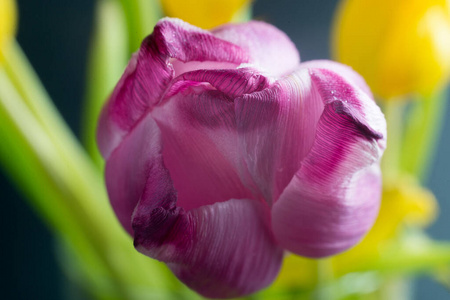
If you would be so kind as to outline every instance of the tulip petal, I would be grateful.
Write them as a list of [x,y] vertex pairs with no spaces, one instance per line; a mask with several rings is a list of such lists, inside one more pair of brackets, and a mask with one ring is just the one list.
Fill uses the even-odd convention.
[[351,85],[340,76],[330,70],[320,69],[309,69],[315,89],[310,90],[312,94],[318,93],[325,105],[324,110],[317,125],[316,136],[313,147],[302,163],[300,168],[272,208],[272,225],[276,238],[283,247],[299,255],[311,257],[322,257],[338,253],[356,244],[371,227],[378,213],[381,185],[381,176],[378,163],[385,146],[386,127],[382,113],[370,98],[359,89]]
[[223,68],[235,68],[240,64],[249,62],[248,53],[236,45],[216,37],[209,32],[198,28],[177,19],[164,18],[156,26],[153,33],[144,40],[138,53],[133,56],[120,81],[116,87],[102,113],[97,134],[99,147],[103,156],[107,158],[138,120],[150,109],[161,100],[162,96],[174,77],[182,72],[190,71],[200,68],[214,69]]
[[269,285],[277,274],[281,264],[282,250],[276,245],[270,227],[270,213],[268,207],[258,200],[237,199],[202,207],[186,212],[177,205],[177,192],[174,187],[169,170],[164,166],[161,133],[151,115],[147,115],[122,142],[109,158],[106,167],[106,183],[111,203],[121,223],[134,238],[137,249],[150,257],[166,262],[176,275],[191,288],[208,297],[232,297],[250,293]]
[[315,69],[319,68],[322,69],[327,69],[332,71],[336,73],[345,78],[348,82],[353,84],[358,87],[371,98],[373,98],[372,92],[362,76],[350,67],[346,65],[336,62],[328,60],[314,60],[310,61],[304,62],[301,65],[302,68]]
[[255,21],[239,24],[227,24],[217,28],[212,31],[215,36],[237,45],[246,50],[249,55],[250,59],[249,63],[254,65],[258,70],[266,72],[268,76],[278,77],[287,74],[295,70],[300,61],[300,56],[293,42],[288,38],[286,34],[275,27],[267,23]]
[[162,133],[164,162],[169,170],[176,189],[178,193],[178,205],[188,211],[198,207],[224,201],[231,199],[252,198],[252,193],[241,181],[239,172],[240,156],[237,145],[237,133],[234,112],[234,104],[226,95],[207,84],[187,82],[188,87],[180,88],[179,93],[171,97],[151,112]]
[[233,98],[265,89],[269,86],[269,80],[258,71],[250,68],[242,68],[234,70],[227,69],[211,70],[198,70],[185,73],[181,75],[177,78],[178,82],[175,82],[165,97],[169,97],[177,93],[179,89],[184,87],[189,86],[190,82],[206,82],[216,89],[222,92],[228,97]]
[[309,93],[313,89],[309,72],[305,68],[303,71],[294,73],[295,80],[291,85],[289,80],[280,80],[269,88],[262,91],[244,95],[236,100],[236,116],[241,148],[246,166],[263,197],[270,204],[276,200],[299,168],[302,160],[309,152],[314,142],[316,125],[324,106],[323,102],[318,95]]
[[[275,243],[269,224],[270,215],[268,207],[262,203],[255,200],[235,199],[209,206],[204,206],[186,213],[173,208],[165,201],[160,207],[158,201],[162,199],[174,199],[174,195],[164,195],[156,193],[160,198],[155,199],[153,194],[147,193],[140,202],[133,219],[133,227],[135,231],[135,243],[136,249],[144,254],[165,262],[178,278],[191,288],[206,297],[229,298],[248,294],[265,287],[270,284],[278,273],[281,265],[282,251]],[[148,187],[148,191],[155,192],[154,188]],[[174,191],[168,188],[169,193]]]
[[[105,169],[105,181],[110,201],[115,213],[122,225],[130,235],[133,235],[131,224],[132,215],[144,190],[150,168],[154,165],[154,160],[161,160],[161,133],[155,121],[149,115],[142,119],[130,134],[126,136],[122,142],[111,155],[106,164]],[[156,181],[164,179],[153,170],[154,180]],[[163,181],[159,184],[163,185]]]

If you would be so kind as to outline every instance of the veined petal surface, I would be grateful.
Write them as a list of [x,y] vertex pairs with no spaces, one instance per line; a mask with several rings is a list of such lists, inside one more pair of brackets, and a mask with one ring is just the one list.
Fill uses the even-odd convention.
[[187,210],[224,201],[231,199],[252,198],[252,194],[241,182],[239,172],[240,154],[237,147],[237,134],[233,101],[221,92],[214,89],[208,85],[188,82],[186,87],[159,106],[154,109],[151,113],[162,133],[164,163],[170,171],[170,175],[178,194],[178,205]]
[[[293,178],[272,208],[272,226],[277,239],[283,247],[292,252],[306,257],[323,257],[338,253],[356,244],[373,224],[377,215],[381,190],[381,178],[379,168],[379,161],[385,146],[386,128],[382,113],[372,100],[361,90],[351,85],[343,78],[332,71],[323,69],[307,69],[310,74],[312,82],[311,97],[315,98],[320,97],[325,105],[317,126],[316,135],[313,146]],[[301,77],[293,78],[285,84],[297,84]]]
[[162,161],[155,159],[151,164],[151,170],[148,174],[148,182],[132,217],[135,242],[135,247],[142,253],[167,263],[177,277],[187,285],[203,295],[209,297],[225,298],[248,294],[264,287],[272,282],[281,267],[282,249],[277,246],[270,228],[270,211],[263,202],[246,199],[231,199],[227,201],[204,206],[186,212],[181,208],[176,206],[177,192],[171,183],[171,178]]
[[134,237],[136,248],[142,253],[167,263],[178,278],[193,289],[208,297],[226,298],[247,294],[263,288],[272,282],[280,269],[283,250],[277,246],[270,228],[270,210],[266,204],[258,200],[242,199],[228,199],[228,201],[202,206],[187,212],[182,208],[177,206],[178,193],[173,184],[171,176],[163,161],[162,141],[160,130],[149,114],[133,131],[112,154],[107,164],[106,179],[110,199],[114,209],[122,224]]
[[179,67],[184,72],[199,68],[235,68],[242,63],[247,63],[249,60],[248,53],[236,45],[216,37],[209,32],[198,28],[176,19],[165,18],[157,24],[152,34],[144,40],[138,53],[134,55],[127,67],[121,79],[103,110],[99,123],[98,138],[99,147],[103,156],[107,158],[124,137],[144,114],[158,103],[173,79],[180,72]]
[[288,38],[286,34],[269,24],[257,21],[246,22],[248,23],[236,24],[228,24],[217,28],[212,31],[215,36],[228,41],[234,44],[238,45],[248,53],[250,58],[248,62],[253,65],[268,76],[279,77],[283,75],[288,74],[294,70],[298,65],[300,61],[300,55],[292,41]]
[[293,43],[288,39],[286,35],[274,27],[262,22],[251,22],[247,24],[227,25],[218,28],[212,32],[200,29],[177,19],[164,18],[157,24],[152,34],[144,40],[140,49],[133,57],[103,111],[99,122],[98,137],[99,148],[106,159],[137,121],[150,109],[160,101],[173,79],[177,76],[190,71],[205,69],[234,69],[243,64],[249,64],[271,76],[277,77],[288,73],[294,69],[299,61],[299,55]]
[[139,123],[114,151],[110,156],[105,167],[105,181],[110,202],[118,218],[122,225],[132,237],[134,234],[131,225],[132,215],[146,186],[149,174],[152,174],[154,180],[160,182],[159,185],[164,185],[164,176],[160,176],[167,170],[162,166],[154,162],[162,160],[161,153],[161,133],[155,121],[149,116],[143,118]]
[[[227,298],[245,295],[265,287],[270,284],[278,273],[281,263],[283,252],[275,243],[270,227],[270,211],[263,203],[254,200],[244,199],[230,199],[229,201],[201,207],[186,213],[182,211],[178,213],[176,220],[171,220],[174,216],[172,211],[166,211],[159,208],[150,209],[152,201],[141,200],[133,220],[133,226],[136,232],[135,245],[138,250],[147,255],[166,262],[170,268],[178,278],[190,287],[207,297],[220,298]],[[158,228],[166,234],[159,235]]]
[[310,91],[313,87],[306,71],[299,75],[307,78],[303,80],[298,80],[291,86],[277,82],[269,88],[251,94],[247,94],[235,100],[236,104],[236,116],[239,135],[239,142],[244,161],[253,181],[261,192],[264,199],[270,204],[276,201],[299,167],[302,160],[310,150],[314,142],[316,126],[324,105],[319,97],[311,97],[304,95],[304,91]]

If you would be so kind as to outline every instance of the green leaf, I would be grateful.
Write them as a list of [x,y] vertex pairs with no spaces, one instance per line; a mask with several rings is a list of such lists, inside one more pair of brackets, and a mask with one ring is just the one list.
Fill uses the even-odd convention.
[[101,109],[110,93],[119,80],[125,68],[128,58],[128,40],[125,23],[125,17],[122,11],[121,6],[117,1],[98,1],[96,9],[95,30],[93,37],[91,49],[89,57],[87,80],[87,92],[82,117],[82,130],[83,142],[90,156],[99,167],[102,167],[104,162],[99,153],[96,142],[96,132],[97,124]]
[[129,55],[137,50],[138,50],[142,41],[147,35],[151,34],[156,23],[162,16],[161,8],[160,8],[158,0],[120,0],[126,17],[129,40]]

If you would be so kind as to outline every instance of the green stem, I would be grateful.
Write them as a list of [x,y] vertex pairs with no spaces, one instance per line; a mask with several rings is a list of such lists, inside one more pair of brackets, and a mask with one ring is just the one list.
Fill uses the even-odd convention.
[[431,158],[433,156],[442,127],[442,123],[446,112],[446,99],[444,91],[438,91],[428,96],[420,98],[416,100],[412,109],[408,116],[402,150],[401,165],[402,169],[409,173],[417,176],[423,180],[426,178]]
[[334,279],[334,273],[332,264],[332,260],[329,258],[321,259],[317,260],[318,287],[317,300],[331,300],[335,299],[333,292],[331,288],[331,284]]
[[143,39],[153,31],[153,27],[162,15],[161,10],[159,5],[159,1],[155,0],[120,0],[125,14],[128,31],[129,41],[129,54],[135,52],[140,46]]
[[391,182],[398,177],[400,169],[399,163],[401,155],[401,144],[403,131],[403,115],[405,107],[405,104],[402,100],[392,99],[383,104],[383,110],[386,119],[388,136],[387,137],[387,146],[382,159],[381,165],[383,173],[383,178],[384,182]]
[[96,144],[96,128],[101,109],[107,98],[118,81],[125,67],[128,56],[128,41],[125,23],[125,17],[121,9],[121,5],[115,1],[102,0],[97,2],[96,15],[96,24],[88,63],[87,88],[82,124],[83,142],[91,157],[102,170],[103,162]]
[[[82,155],[82,151],[74,136],[64,121],[60,118],[56,108],[50,100],[50,98],[40,82],[40,81],[18,44],[14,42],[9,47],[5,47],[2,52],[4,59],[2,66],[5,71],[7,76],[17,90],[18,94],[36,119],[43,128],[52,139],[59,139],[61,143],[67,145],[67,148],[70,149],[70,154],[75,156],[74,159],[78,159]],[[83,164],[84,169],[89,167]]]

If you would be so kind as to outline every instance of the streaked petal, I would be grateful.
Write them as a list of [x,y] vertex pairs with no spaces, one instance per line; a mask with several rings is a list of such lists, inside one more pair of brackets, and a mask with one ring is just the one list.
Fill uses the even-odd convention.
[[201,67],[210,69],[225,68],[235,68],[242,63],[249,62],[248,53],[240,47],[218,38],[209,32],[190,25],[180,20],[165,18],[156,25],[153,33],[144,40],[138,53],[134,55],[120,81],[109,100],[108,104],[104,107],[99,124],[98,132],[99,148],[106,159],[137,121],[150,109],[161,100],[162,95],[169,86],[173,78],[183,72],[194,70]]
[[245,95],[235,101],[236,105],[236,117],[240,140],[240,144],[246,166],[263,197],[270,203],[275,201],[290,181],[295,173],[299,169],[301,161],[309,153],[314,141],[317,122],[323,109],[324,103],[317,93],[310,93],[313,88],[308,71],[305,68],[302,72],[297,72],[286,79],[279,81],[271,87],[260,92]]
[[318,94],[323,100],[325,107],[318,123],[314,144],[310,152],[303,161],[300,168],[272,208],[272,226],[277,239],[283,247],[299,255],[311,257],[322,257],[338,253],[352,246],[359,241],[372,225],[377,215],[381,190],[381,175],[379,169],[379,160],[385,146],[386,127],[382,113],[370,98],[359,89],[351,85],[334,72],[323,69],[309,69],[315,89],[311,89],[311,94]]
[[185,83],[188,87],[179,87],[178,92],[154,109],[151,113],[158,125],[162,133],[164,163],[168,168],[178,194],[178,205],[187,210],[231,199],[252,198],[252,192],[242,184],[239,172],[240,156],[237,145],[237,134],[234,110],[234,102],[224,94],[205,83],[195,83],[190,81]]
[[275,27],[267,23],[255,21],[239,24],[227,24],[217,28],[212,31],[215,36],[228,41],[239,46],[249,54],[250,60],[248,63],[255,65],[255,67],[271,76],[278,77],[289,73],[295,70],[300,60],[299,54],[293,42],[288,38],[286,34]]
[[[278,272],[282,257],[282,250],[275,243],[270,227],[270,213],[267,206],[255,200],[238,199],[225,201],[186,212],[177,205],[177,194],[169,172],[164,163],[160,130],[149,114],[134,129],[113,153],[107,163],[106,176],[107,187],[112,205],[122,224],[135,238],[135,244],[138,250],[151,257],[164,261],[183,282],[201,294],[211,297],[232,297],[250,293],[269,285]],[[209,118],[196,122],[197,126]],[[133,229],[129,226],[132,219]]]
[[[275,244],[269,224],[270,214],[267,206],[255,200],[235,199],[193,210],[187,213],[155,206],[158,201],[148,192],[145,198],[140,202],[133,219],[133,227],[135,231],[135,246],[141,252],[149,256],[165,262],[178,278],[191,288],[207,297],[227,298],[245,295],[265,287],[270,284],[278,273],[282,258],[282,250]],[[163,199],[173,199],[174,196],[166,195]],[[163,207],[170,207],[171,205],[162,204]]]
[[[111,202],[122,224],[135,238],[135,244],[138,250],[151,257],[164,261],[183,282],[201,294],[211,297],[232,297],[250,293],[269,285],[277,274],[281,263],[282,251],[275,243],[270,227],[270,214],[267,206],[255,200],[240,199],[223,202],[185,212],[177,206],[177,192],[174,187],[168,170],[164,165],[161,153],[161,139],[159,129],[149,115],[142,121],[112,154],[107,164],[106,181]],[[133,231],[129,226],[132,219]]]
[[301,68],[316,69],[318,68],[323,69],[327,69],[332,71],[336,73],[345,78],[348,82],[353,84],[358,87],[371,98],[373,98],[372,92],[362,76],[350,67],[346,65],[336,62],[329,60],[313,60],[305,62],[300,65]]
[[165,179],[160,173],[165,171],[165,168],[157,169],[155,161],[162,161],[161,154],[161,137],[160,131],[155,122],[150,116],[146,116],[122,142],[111,155],[106,164],[105,169],[105,180],[110,202],[119,220],[124,228],[132,235],[131,220],[133,212],[144,190],[150,172],[154,181],[158,182]]
[[186,81],[189,86],[189,82],[206,82],[216,89],[222,92],[228,97],[232,98],[262,90],[269,86],[269,80],[258,71],[250,68],[242,68],[238,69],[198,70],[185,73],[178,77],[166,96],[169,97],[176,93],[180,87],[186,87]]

